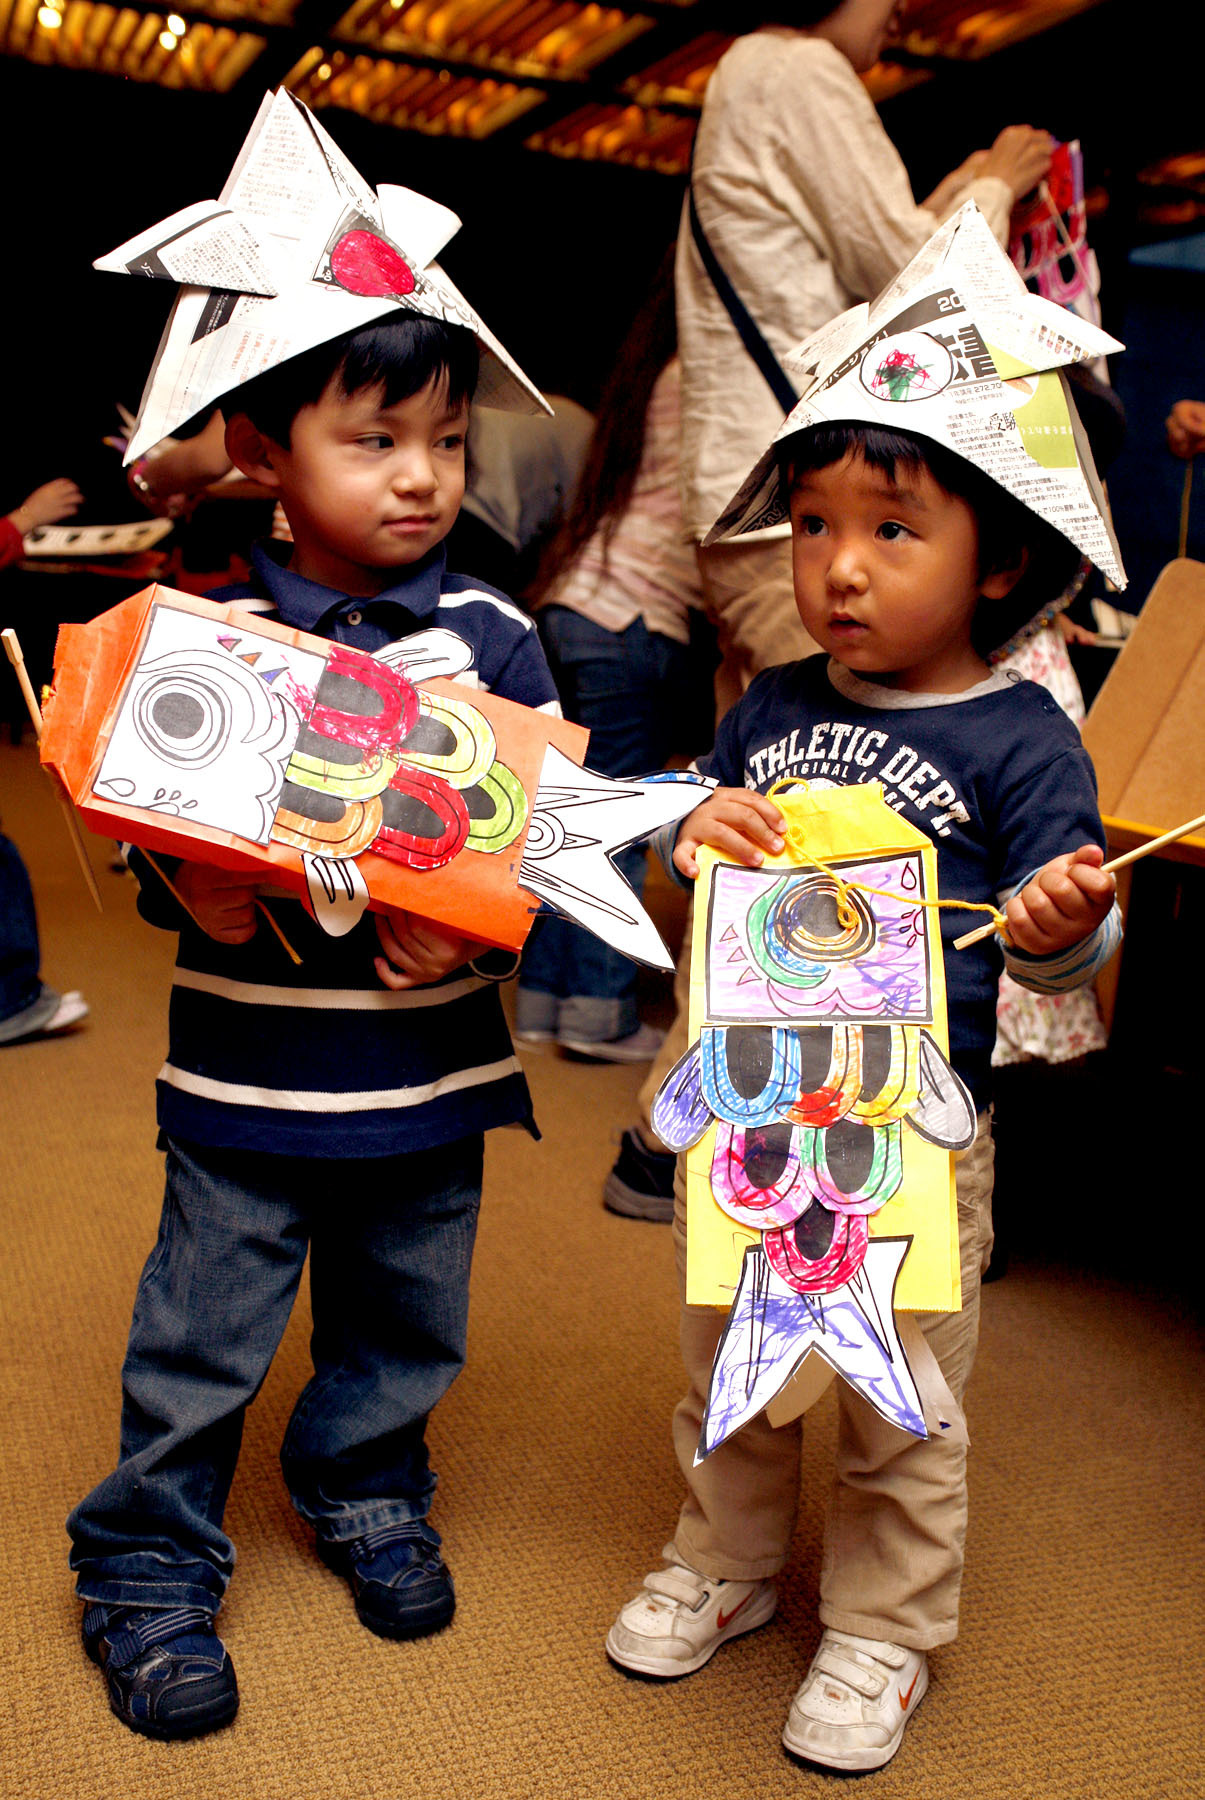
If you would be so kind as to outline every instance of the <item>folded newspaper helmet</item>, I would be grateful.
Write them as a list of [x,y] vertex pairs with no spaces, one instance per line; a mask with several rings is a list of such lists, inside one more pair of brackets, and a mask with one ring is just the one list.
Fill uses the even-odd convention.
[[181,285],[149,376],[125,460],[131,462],[226,393],[307,350],[401,309],[465,327],[476,335],[482,354],[476,404],[532,412],[552,410],[434,260],[461,224],[454,212],[404,187],[369,187],[302,102],[282,89],[265,97],[218,201],[200,202],[173,215],[95,262],[96,269],[173,280]]
[[968,462],[1067,541],[1069,566],[1051,583],[1050,566],[1032,571],[996,613],[994,643],[1002,643],[1057,594],[1081,554],[1121,589],[1125,574],[1088,441],[1072,398],[1066,367],[1122,349],[1115,339],[1078,316],[1029,291],[974,204],[969,202],[937,232],[874,301],[850,309],[802,343],[783,363],[801,385],[801,398],[706,538],[705,543],[783,523],[790,513],[779,464],[788,439],[817,427],[852,424],[911,434]]

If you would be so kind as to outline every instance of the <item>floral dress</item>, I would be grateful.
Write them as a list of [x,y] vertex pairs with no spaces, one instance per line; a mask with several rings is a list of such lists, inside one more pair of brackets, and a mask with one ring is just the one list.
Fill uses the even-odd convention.
[[[1005,973],[1001,979],[997,1004],[997,1039],[992,1061],[997,1067],[1035,1059],[1053,1063],[1065,1062],[1104,1048],[1107,1039],[1092,985],[1057,995],[1039,995],[1021,987]],[[1058,622],[1053,619],[993,665],[1002,672],[1014,672],[1045,687],[1077,726],[1083,723],[1084,707],[1081,693]]]

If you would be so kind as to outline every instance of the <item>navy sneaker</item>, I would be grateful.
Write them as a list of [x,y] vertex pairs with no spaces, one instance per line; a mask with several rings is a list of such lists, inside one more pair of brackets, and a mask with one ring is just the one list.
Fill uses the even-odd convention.
[[426,1521],[418,1520],[385,1526],[345,1542],[318,1539],[318,1552],[325,1564],[349,1581],[361,1623],[378,1635],[393,1639],[414,1638],[434,1633],[450,1623],[456,1606],[452,1579],[440,1553],[441,1537]]
[[604,1184],[604,1204],[607,1209],[621,1215],[668,1223],[673,1217],[676,1155],[671,1151],[650,1151],[634,1131],[624,1130],[619,1155]]
[[231,1723],[240,1705],[237,1684],[230,1657],[214,1630],[212,1615],[198,1608],[147,1610],[96,1604],[86,1609],[82,1624],[85,1652],[104,1672],[112,1712],[133,1731],[160,1740],[191,1738]]

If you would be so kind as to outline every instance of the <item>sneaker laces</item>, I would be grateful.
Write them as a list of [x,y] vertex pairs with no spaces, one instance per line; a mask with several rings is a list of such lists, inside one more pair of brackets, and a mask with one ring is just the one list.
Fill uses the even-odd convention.
[[357,1566],[373,1562],[385,1554],[395,1566],[435,1573],[441,1565],[440,1545],[442,1541],[438,1533],[426,1521],[416,1520],[382,1526],[364,1533],[343,1546],[350,1563]]
[[83,1622],[84,1635],[104,1637],[109,1649],[109,1662],[115,1667],[122,1667],[144,1655],[151,1648],[178,1638],[200,1634],[208,1638],[213,1636],[213,1616],[203,1609],[187,1607],[133,1611],[121,1618],[119,1610],[96,1604],[86,1612]]

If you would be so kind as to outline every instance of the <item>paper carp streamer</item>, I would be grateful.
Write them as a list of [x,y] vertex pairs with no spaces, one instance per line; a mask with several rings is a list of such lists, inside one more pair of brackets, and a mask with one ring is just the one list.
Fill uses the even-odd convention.
[[47,700],[42,755],[91,826],[156,852],[210,862],[304,894],[319,925],[336,936],[352,928],[366,905],[417,912],[476,940],[518,951],[543,901],[628,953],[662,968],[673,965],[654,927],[609,854],[683,815],[710,785],[692,777],[615,782],[579,767],[588,735],[580,728],[448,679],[472,670],[472,649],[447,627],[417,633],[375,655],[305,634],[251,613],[153,587],[87,623],[60,631],[53,690]]
[[[705,1455],[776,1397],[813,1347],[894,1423],[925,1436],[924,1409],[890,1323],[897,1281],[920,1233],[927,1261],[910,1304],[930,1310],[957,1310],[957,1230],[951,1204],[950,1150],[967,1147],[977,1129],[973,1103],[944,1054],[944,968],[933,916],[937,856],[927,838],[885,806],[877,784],[774,793],[787,819],[787,849],[755,870],[703,852],[692,967],[692,1045],[658,1091],[652,1125],[669,1148],[688,1152],[688,1300],[718,1303],[738,1290],[713,1379],[698,1455]],[[868,1255],[882,1217],[882,1236],[900,1242],[899,1255]],[[822,859],[826,867],[800,866],[790,843],[795,833],[800,857]]]

